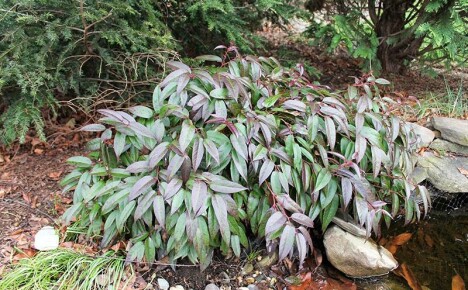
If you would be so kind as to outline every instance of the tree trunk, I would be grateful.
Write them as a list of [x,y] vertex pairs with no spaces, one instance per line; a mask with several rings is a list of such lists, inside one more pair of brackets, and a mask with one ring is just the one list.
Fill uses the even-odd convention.
[[[405,68],[406,55],[402,55],[402,50],[392,44],[389,44],[387,40],[391,37],[401,32],[405,27],[405,17],[412,1],[381,0],[380,4],[382,8],[382,12],[375,26],[375,31],[380,43],[377,50],[377,57],[381,64],[383,71],[393,73],[402,73]],[[411,34],[404,37],[413,37]],[[404,51],[407,47],[403,47]]]

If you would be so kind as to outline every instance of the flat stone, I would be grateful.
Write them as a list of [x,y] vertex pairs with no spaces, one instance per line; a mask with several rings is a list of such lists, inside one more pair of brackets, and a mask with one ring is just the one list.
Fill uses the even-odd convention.
[[436,156],[431,152],[426,152],[418,158],[418,164],[417,166],[425,169],[427,173],[427,180],[438,189],[445,192],[452,193],[468,192],[468,177],[461,173],[460,169],[468,170],[468,157],[440,157]]
[[416,123],[408,123],[410,127],[411,127],[418,138],[419,144],[418,144],[420,148],[423,147],[428,147],[434,139],[435,137],[435,133],[431,130],[427,128]]
[[386,274],[398,267],[398,263],[389,251],[375,243],[373,240],[355,236],[345,231],[337,226],[331,226],[326,232],[324,236],[324,244],[326,251],[326,255],[333,266],[348,276],[355,278],[361,278],[385,275]]
[[455,153],[460,155],[464,155],[468,156],[468,146],[464,146],[454,143],[441,139],[436,139],[431,143],[429,147],[432,149],[443,152],[450,152]]
[[468,120],[463,120],[451,118],[441,117],[433,117],[432,122],[434,128],[441,132],[441,135],[443,139],[459,144],[459,145],[468,146]]
[[416,167],[410,175],[410,177],[416,185],[422,182],[428,178],[428,174],[426,168],[420,167]]

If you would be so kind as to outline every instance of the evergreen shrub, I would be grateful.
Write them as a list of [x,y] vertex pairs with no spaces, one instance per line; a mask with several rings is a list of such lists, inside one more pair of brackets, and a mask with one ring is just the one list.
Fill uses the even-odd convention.
[[349,215],[370,233],[379,234],[381,222],[389,224],[392,218],[403,213],[407,223],[419,219],[422,209],[426,213],[431,203],[426,189],[411,182],[409,175],[413,167],[410,155],[415,147],[414,136],[407,126],[387,110],[389,99],[381,96],[377,84],[389,84],[386,80],[369,76],[358,80],[345,92],[331,92],[310,82],[301,66],[290,69],[284,68],[273,58],[240,57],[235,47],[229,47],[223,58],[211,55],[197,58],[217,65],[197,67],[178,62],[168,63],[174,69],[155,89],[151,106],[136,105],[126,112],[103,109],[99,111],[103,116],[98,123],[85,126],[82,130],[100,133],[89,145],[90,157],[76,156],[67,161],[77,167],[61,181],[65,192],[74,191],[73,204],[62,217],[67,224],[74,219],[75,226],[87,228],[90,237],[102,236],[101,245],[106,248],[121,239],[130,241],[127,259],[153,261],[167,256],[172,263],[185,257],[204,268],[208,266],[215,250],[240,256],[243,248],[249,248],[249,237],[265,238],[269,250],[278,250],[280,259],[290,256],[298,256],[301,263],[313,247],[310,229],[326,230],[335,215]]

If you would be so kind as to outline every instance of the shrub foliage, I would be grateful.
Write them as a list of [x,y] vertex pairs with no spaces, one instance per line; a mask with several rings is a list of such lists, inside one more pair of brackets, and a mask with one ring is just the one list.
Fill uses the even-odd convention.
[[145,91],[145,85],[158,80],[157,73],[168,56],[166,52],[174,47],[172,39],[160,17],[160,13],[146,0],[118,1],[68,1],[53,0],[43,1],[2,1],[0,7],[2,15],[0,23],[1,40],[0,45],[0,90],[1,94],[0,105],[4,105],[6,110],[0,118],[1,130],[1,141],[9,143],[21,136],[22,142],[30,125],[34,125],[40,136],[44,139],[42,132],[43,126],[41,111],[46,106],[56,108],[58,99],[67,100],[78,97],[75,103],[85,107],[102,98],[125,100]]
[[90,157],[77,156],[67,160],[77,168],[62,180],[65,191],[74,190],[74,203],[63,216],[66,223],[75,218],[78,226],[87,227],[91,236],[102,235],[102,247],[110,246],[117,239],[131,239],[128,259],[152,261],[167,256],[173,261],[186,257],[204,268],[210,263],[213,251],[218,248],[225,254],[231,251],[238,256],[249,246],[249,236],[265,237],[270,250],[278,249],[280,259],[297,254],[301,262],[313,247],[309,229],[316,227],[325,230],[337,213],[349,214],[370,233],[379,233],[379,225],[404,211],[407,223],[420,218],[420,210],[416,198],[422,202],[426,212],[429,205],[429,197],[424,187],[412,185],[408,175],[412,170],[410,154],[414,145],[412,134],[398,118],[390,115],[386,109],[389,100],[380,96],[377,84],[387,84],[386,80],[369,77],[359,79],[344,93],[333,93],[311,83],[304,74],[301,66],[286,70],[273,58],[240,57],[232,46],[223,58],[216,56],[203,56],[198,59],[218,63],[218,66],[190,67],[180,62],[169,62],[173,70],[154,90],[152,107],[137,105],[128,111],[99,110],[103,117],[99,123],[85,126],[83,131],[100,132],[100,137],[90,141]]
[[449,0],[406,0],[402,1],[382,0],[345,0],[335,1],[309,0],[308,8],[312,11],[317,11],[326,9],[326,15],[333,17],[331,23],[320,21],[311,27],[318,42],[325,42],[332,50],[343,44],[353,56],[372,61],[372,69],[382,69],[387,72],[398,73],[403,71],[412,61],[416,60],[423,64],[443,63],[450,67],[453,63],[466,64],[468,40],[466,33],[466,11],[468,7],[467,1]]

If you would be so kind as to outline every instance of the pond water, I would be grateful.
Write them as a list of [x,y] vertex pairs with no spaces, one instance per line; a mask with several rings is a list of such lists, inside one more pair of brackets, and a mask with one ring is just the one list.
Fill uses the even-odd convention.
[[[438,210],[432,210],[427,218],[417,224],[406,226],[403,225],[403,221],[396,221],[390,229],[386,231],[383,236],[390,237],[407,232],[412,233],[412,238],[396,252],[396,258],[400,264],[404,263],[408,266],[423,289],[440,290],[447,289],[451,289],[451,285],[452,277],[457,274],[461,276],[466,284],[468,281],[468,204],[464,201],[461,208],[454,209],[449,207],[442,211]],[[373,280],[361,281],[356,281],[358,285],[359,289],[374,290],[399,289],[410,289],[407,282],[393,273],[385,277]],[[464,198],[468,200],[468,193],[464,193]]]

